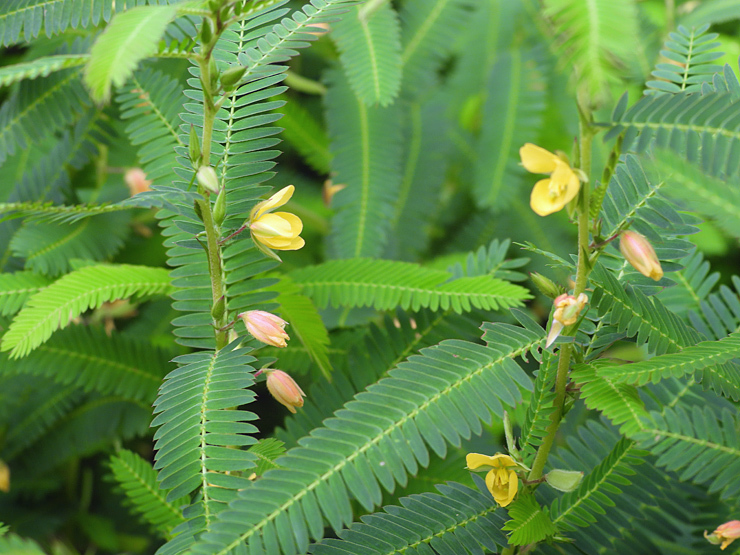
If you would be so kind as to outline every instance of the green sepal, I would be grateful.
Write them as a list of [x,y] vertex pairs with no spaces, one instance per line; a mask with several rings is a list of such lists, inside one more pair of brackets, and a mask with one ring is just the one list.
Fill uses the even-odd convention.
[[245,73],[247,68],[240,65],[236,65],[223,72],[221,76],[221,85],[224,91],[228,92],[234,89],[234,88],[241,79]]
[[190,127],[189,148],[189,156],[194,169],[198,169],[200,165],[201,150],[198,136],[192,123]]
[[220,321],[224,314],[226,309],[225,296],[222,295],[213,305],[211,311],[211,315],[215,321]]
[[213,218],[216,225],[221,226],[225,218],[226,214],[226,189],[224,186],[219,193],[213,208]]

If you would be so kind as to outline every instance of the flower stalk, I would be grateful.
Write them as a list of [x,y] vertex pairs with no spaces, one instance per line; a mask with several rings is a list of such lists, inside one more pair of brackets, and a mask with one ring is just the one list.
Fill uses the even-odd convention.
[[[570,364],[574,346],[570,344],[565,344],[560,348],[555,388],[554,410],[551,418],[551,422],[547,429],[547,434],[537,451],[528,480],[538,480],[543,476],[544,468],[562,419]],[[578,215],[578,260],[575,286],[573,295],[577,297],[585,291],[591,267],[589,260],[590,255],[589,240],[590,223],[589,218],[589,200],[590,188],[586,183],[579,191],[577,211]],[[594,133],[589,121],[588,116],[579,110],[580,120],[580,169],[588,177],[591,172],[591,150]]]

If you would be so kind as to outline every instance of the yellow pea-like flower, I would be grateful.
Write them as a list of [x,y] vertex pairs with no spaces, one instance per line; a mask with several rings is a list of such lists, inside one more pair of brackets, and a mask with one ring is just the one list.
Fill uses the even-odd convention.
[[560,210],[577,195],[580,189],[580,179],[570,165],[558,156],[534,144],[528,143],[519,149],[523,167],[533,173],[551,174],[549,178],[538,181],[532,191],[530,199],[530,205],[533,211],[542,217]]
[[273,210],[282,206],[290,200],[295,189],[293,185],[289,185],[276,193],[266,200],[257,204],[250,213],[249,226],[252,238],[257,246],[267,255],[280,261],[279,257],[270,249],[281,250],[297,250],[304,246],[305,241],[299,236],[303,228],[302,220],[292,213],[284,212],[273,212]]
[[504,507],[510,504],[514,498],[518,490],[518,478],[516,472],[511,467],[515,468],[519,465],[509,456],[504,454],[498,453],[492,456],[475,453],[470,453],[466,455],[467,469],[479,472],[484,471],[488,471],[485,480],[486,486],[497,504]]

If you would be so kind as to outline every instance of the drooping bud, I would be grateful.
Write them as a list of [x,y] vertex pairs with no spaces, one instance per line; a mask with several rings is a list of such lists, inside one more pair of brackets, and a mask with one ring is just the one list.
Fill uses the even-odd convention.
[[146,179],[146,174],[142,169],[137,167],[138,168],[132,168],[126,171],[124,175],[124,180],[128,187],[132,196],[142,192],[149,191],[152,181]]
[[290,339],[284,328],[287,322],[281,318],[268,312],[259,310],[251,310],[238,315],[243,320],[248,332],[256,339],[261,342],[276,347],[287,347],[286,340]]
[[536,272],[531,272],[530,278],[538,290],[544,295],[550,298],[554,299],[563,294],[565,289],[548,278]]
[[628,262],[639,272],[645,276],[657,281],[663,277],[663,270],[656,254],[652,246],[646,238],[640,234],[633,231],[625,231],[621,234],[620,241],[620,251]]
[[545,477],[548,484],[555,489],[565,492],[569,492],[575,490],[582,480],[584,473],[580,471],[572,471],[557,469],[552,469]]
[[564,327],[574,324],[578,319],[579,314],[588,301],[588,296],[582,293],[577,297],[564,294],[557,297],[554,301],[555,310],[552,321],[550,331],[547,338],[545,348],[549,347],[559,335]]
[[267,376],[267,387],[271,395],[291,412],[296,413],[295,407],[302,407],[304,403],[303,397],[305,394],[295,381],[284,371],[273,369],[264,369]]
[[736,520],[732,520],[721,525],[711,534],[708,535],[706,529],[704,532],[704,537],[712,544],[716,545],[721,543],[721,549],[723,550],[728,546],[736,539],[740,538],[740,521]]
[[209,166],[203,166],[198,170],[196,178],[199,184],[208,191],[212,193],[219,193],[219,187],[218,178],[213,167]]

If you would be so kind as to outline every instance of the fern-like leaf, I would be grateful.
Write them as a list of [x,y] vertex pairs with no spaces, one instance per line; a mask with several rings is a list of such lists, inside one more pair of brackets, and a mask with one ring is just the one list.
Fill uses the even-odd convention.
[[555,501],[551,508],[553,524],[567,530],[571,530],[576,526],[585,527],[596,522],[598,514],[605,512],[614,502],[610,499],[623,493],[621,488],[632,485],[627,476],[633,476],[637,471],[632,468],[643,464],[643,458],[648,452],[636,449],[633,441],[622,438],[614,447],[607,457],[585,477],[576,490],[568,493]]
[[383,3],[369,15],[365,17],[362,6],[352,9],[343,16],[342,20],[333,25],[332,36],[336,42],[340,53],[340,58],[352,89],[363,104],[386,106],[392,102],[398,93],[401,82],[401,58],[400,27],[397,14],[389,3]]
[[[17,149],[24,149],[75,121],[86,111],[90,103],[81,81],[79,68],[61,69],[45,77],[23,81],[20,85],[0,107],[0,165],[9,156],[14,154]],[[72,52],[86,47],[82,42],[72,47]]]
[[740,194],[732,184],[724,179],[708,175],[699,164],[689,162],[682,156],[667,150],[661,150],[655,154],[652,165],[660,172],[668,186],[663,189],[670,197],[691,205],[692,209],[701,215],[712,219],[725,231],[733,237],[740,238]]
[[255,399],[255,393],[248,388],[254,383],[250,362],[254,361],[246,347],[234,350],[232,345],[215,353],[201,352],[178,357],[174,360],[181,366],[166,377],[154,406],[155,417],[151,425],[159,428],[155,434],[157,454],[154,468],[159,470],[158,477],[161,488],[169,490],[166,498],[169,503],[198,489],[203,501],[194,506],[195,514],[190,510],[190,534],[209,524],[214,514],[220,510],[220,504],[230,501],[236,495],[234,490],[248,487],[251,483],[240,473],[255,467],[256,455],[240,448],[258,443],[252,435],[259,430],[250,422],[258,417],[253,412],[233,408],[249,404]]
[[[500,530],[504,521],[489,495],[454,482],[436,486],[440,493],[424,493],[401,498],[400,506],[394,505],[384,507],[384,511],[362,517],[362,523],[354,523],[339,533],[340,540],[328,539],[309,547],[309,552],[314,555],[345,555],[349,553],[363,553],[369,555],[380,555],[384,553],[431,553],[463,555],[479,555],[485,550],[497,553],[507,542]],[[373,538],[372,544],[367,538]]]
[[[350,493],[368,510],[381,501],[380,484],[390,490],[395,482],[405,483],[407,472],[414,473],[430,459],[425,442],[440,456],[444,456],[447,441],[458,446],[460,438],[470,436],[472,422],[492,410],[502,414],[501,402],[511,406],[520,397],[517,386],[531,387],[529,379],[511,358],[524,353],[541,341],[541,336],[524,330],[512,337],[503,329],[497,344],[485,347],[476,344],[453,340],[425,350],[391,372],[390,377],[371,386],[324,423],[325,427],[315,430],[276,462],[281,468],[270,471],[252,486],[244,490],[217,519],[216,532],[206,532],[192,549],[195,554],[225,555],[237,545],[247,543],[247,554],[262,552],[293,554],[306,551],[309,536],[319,540],[323,535],[322,513],[337,532],[353,518],[349,498]],[[265,508],[253,511],[255,499]]]
[[647,425],[634,438],[641,441],[640,446],[650,450],[653,454],[658,455],[657,465],[679,473],[680,480],[691,480],[697,484],[709,484],[709,492],[721,492],[721,498],[731,498],[740,494],[740,442],[737,435],[738,423],[736,415],[727,409],[723,410],[720,416],[715,415],[711,407],[700,408],[695,406],[691,411],[678,407],[664,409],[663,413],[651,412],[651,425]]
[[285,277],[277,284],[272,286],[268,289],[280,293],[276,301],[281,305],[277,313],[290,324],[289,330],[301,343],[314,363],[325,377],[329,378],[332,371],[327,353],[329,342],[329,336],[321,317],[311,299],[300,293],[300,287],[296,286],[289,278]]
[[313,169],[322,174],[326,175],[330,173],[331,157],[329,150],[329,140],[325,130],[313,116],[297,102],[289,101],[278,110],[283,114],[280,124],[284,129],[282,135],[304,158]]
[[722,67],[712,62],[722,57],[722,53],[715,50],[721,44],[715,41],[719,35],[715,33],[706,34],[709,25],[703,25],[698,28],[688,29],[680,24],[676,32],[671,32],[660,54],[672,63],[659,63],[651,74],[659,79],[648,81],[646,94],[657,94],[674,93],[683,91],[694,92],[701,90],[702,83],[712,81],[712,75],[721,71]]
[[332,204],[336,212],[332,220],[332,229],[329,237],[332,255],[338,258],[380,255],[387,241],[390,223],[388,217],[393,208],[393,203],[397,196],[401,178],[401,128],[397,124],[401,111],[397,104],[385,108],[367,106],[354,95],[342,74],[335,70],[327,77],[330,84],[326,97],[328,128],[333,156],[332,169],[336,174],[334,181],[347,186],[333,197]]
[[15,234],[10,245],[14,255],[25,260],[25,268],[51,276],[56,276],[71,269],[71,260],[78,259],[96,261],[105,261],[110,259],[121,247],[128,232],[128,222],[130,215],[125,211],[114,210],[103,216],[97,216],[68,224],[53,222],[37,222],[29,221]]
[[740,357],[740,331],[718,341],[706,341],[685,348],[678,353],[666,354],[645,361],[624,365],[599,368],[598,375],[617,383],[627,383],[639,386],[650,382],[654,383],[671,376],[680,378],[688,374],[696,373],[703,377],[700,381],[708,379],[717,392],[737,400],[740,396],[740,377],[735,366],[713,368],[717,365]]
[[175,151],[175,146],[184,146],[177,133],[178,116],[183,104],[183,94],[181,86],[177,81],[157,71],[146,68],[139,71],[135,71],[116,99],[121,108],[121,119],[133,121],[126,126],[126,132],[130,138],[132,144],[139,147],[139,158],[149,180],[155,185],[170,186],[175,178],[173,168],[177,165]]
[[32,272],[18,272],[14,273],[6,273],[0,274],[0,315],[5,316],[14,314],[20,310],[28,298],[41,290],[48,285],[50,280]]
[[92,98],[99,103],[105,102],[109,99],[112,86],[121,86],[126,82],[142,59],[155,53],[160,39],[163,35],[166,27],[176,14],[175,8],[167,6],[143,6],[116,15],[92,47],[85,72],[85,82],[91,92]]
[[58,329],[66,327],[70,321],[90,308],[98,308],[105,302],[123,298],[165,294],[171,291],[170,281],[166,270],[142,266],[124,265],[102,265],[85,267],[64,276],[29,299],[27,304],[15,318],[3,337],[1,351],[11,351],[10,358],[18,358],[26,355],[43,343]]
[[598,377],[598,368],[607,364],[599,360],[599,363],[578,365],[572,374],[572,379],[580,385],[581,396],[588,408],[601,411],[616,426],[621,426],[620,431],[623,435],[631,436],[644,429],[644,421],[649,418],[648,414],[635,386],[617,383],[607,378]]
[[503,529],[509,532],[508,541],[510,545],[525,545],[542,541],[555,534],[556,529],[550,518],[548,509],[540,507],[533,494],[523,493],[508,508],[510,520],[505,523]]
[[624,132],[623,148],[643,152],[650,148],[669,148],[692,163],[700,163],[703,171],[709,175],[724,178],[731,178],[740,172],[734,153],[740,141],[740,103],[731,92],[708,92],[704,95],[684,92],[666,95],[646,95],[626,111],[623,107],[614,111],[610,123],[614,127],[607,136],[612,136]]
[[637,11],[634,0],[597,0],[584,3],[579,0],[546,0],[546,14],[555,20],[561,54],[561,64],[565,67],[575,67],[579,86],[583,86],[591,98],[604,100],[608,85],[619,81],[618,64],[624,64],[633,53],[632,46],[638,39],[638,24]]
[[[60,34],[69,27],[80,28],[99,25],[101,21],[108,21],[114,12],[120,12],[141,4],[141,0],[98,0],[92,3],[87,0],[10,0],[0,4],[0,42],[5,46],[17,43],[21,40],[28,42],[37,37],[43,29],[47,37]],[[169,0],[148,0],[149,4],[166,4]]]
[[476,2],[472,0],[411,0],[403,3],[400,16],[403,23],[401,38],[402,45],[401,60],[403,67],[403,89],[410,96],[414,97],[422,93],[435,82],[436,74],[445,60],[452,53],[456,40],[469,30],[469,24]]
[[120,335],[107,336],[103,330],[95,327],[74,326],[59,331],[48,341],[20,360],[10,362],[6,354],[0,356],[6,375],[39,376],[59,384],[72,384],[86,391],[92,391],[106,395],[116,395],[125,399],[152,402],[156,396],[156,391],[169,364],[170,352],[152,348],[149,342]]
[[57,55],[39,58],[32,61],[9,65],[0,68],[0,86],[8,86],[26,79],[34,79],[40,77],[46,77],[52,73],[60,70],[82,66],[87,62],[88,56],[83,54],[74,54],[70,55]]
[[478,308],[493,310],[521,305],[523,300],[530,298],[529,293],[522,287],[489,276],[465,277],[450,281],[451,275],[447,272],[427,269],[414,264],[384,260],[360,259],[331,261],[318,266],[303,268],[293,272],[289,275],[320,306],[372,306],[380,311],[400,307],[415,310],[422,308],[453,310],[458,313]]
[[513,198],[522,190],[527,172],[520,166],[518,149],[530,138],[536,136],[542,125],[545,107],[545,76],[543,70],[543,52],[536,50],[517,50],[500,55],[491,71],[482,116],[480,137],[476,145],[476,159],[473,190],[476,204],[482,207],[489,207],[495,212],[502,211],[508,208]]
[[522,450],[525,464],[529,464],[542,440],[547,434],[547,429],[551,422],[551,417],[554,407],[555,394],[553,390],[557,369],[557,359],[548,351],[544,351],[538,375],[534,383],[534,387],[523,423],[519,443]]
[[256,456],[256,466],[253,470],[257,477],[261,476],[270,469],[279,468],[274,461],[284,454],[286,450],[283,442],[274,438],[265,438],[250,447],[248,451],[252,454]]
[[184,497],[170,501],[165,500],[167,492],[160,489],[156,479],[156,472],[149,463],[133,452],[123,449],[110,457],[110,468],[113,478],[126,497],[133,511],[159,535],[166,538],[173,528],[184,521],[181,512],[181,507],[189,504],[189,497]]

